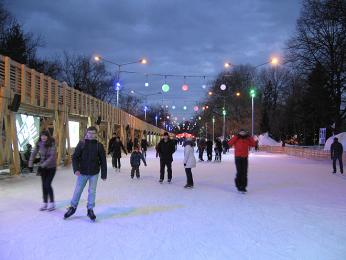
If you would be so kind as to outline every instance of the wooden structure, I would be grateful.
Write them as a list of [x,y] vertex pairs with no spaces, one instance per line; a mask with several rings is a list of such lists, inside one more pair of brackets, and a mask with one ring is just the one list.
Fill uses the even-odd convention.
[[20,164],[16,126],[15,113],[9,110],[8,106],[12,101],[15,94],[21,95],[21,102],[20,107],[17,113],[39,116],[41,120],[40,126],[41,130],[51,128],[57,145],[57,155],[58,165],[63,162],[68,163],[72,153],[70,144],[68,120],[79,121],[81,130],[78,136],[83,137],[83,133],[87,126],[94,125],[98,118],[102,120],[99,126],[99,139],[105,146],[115,131],[125,144],[130,137],[133,141],[135,137],[139,139],[145,136],[151,145],[156,144],[164,131],[100,100],[70,87],[64,82],[62,83],[14,61],[9,58],[0,55],[0,131],[1,135],[0,142],[0,166],[8,166],[11,174],[19,174],[20,170]]

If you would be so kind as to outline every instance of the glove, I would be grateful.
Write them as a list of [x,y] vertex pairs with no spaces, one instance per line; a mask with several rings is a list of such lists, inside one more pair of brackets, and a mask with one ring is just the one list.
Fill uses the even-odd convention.
[[185,162],[184,165],[185,166],[186,166]]

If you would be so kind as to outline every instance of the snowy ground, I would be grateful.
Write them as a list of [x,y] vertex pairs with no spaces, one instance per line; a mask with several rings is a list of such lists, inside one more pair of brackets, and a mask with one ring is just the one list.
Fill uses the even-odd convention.
[[330,163],[264,153],[255,153],[250,159],[248,194],[244,195],[236,193],[233,182],[235,171],[232,155],[228,154],[222,164],[202,162],[193,170],[196,187],[192,190],[184,190],[185,177],[182,165],[182,151],[180,147],[175,156],[173,167],[173,183],[159,185],[158,180],[159,162],[151,151],[148,155],[148,167],[141,168],[142,180],[131,180],[129,176],[129,157],[122,158],[123,168],[121,173],[116,173],[110,168],[107,182],[99,181],[96,207],[97,223],[91,223],[86,216],[86,189],[76,214],[68,220],[63,220],[63,215],[73,192],[75,180],[70,168],[59,170],[53,183],[58,209],[53,212],[39,212],[41,197],[40,178],[33,175],[0,180],[0,259],[6,260],[15,259],[101,259],[161,259],[329,259],[346,259],[346,176],[332,175]]

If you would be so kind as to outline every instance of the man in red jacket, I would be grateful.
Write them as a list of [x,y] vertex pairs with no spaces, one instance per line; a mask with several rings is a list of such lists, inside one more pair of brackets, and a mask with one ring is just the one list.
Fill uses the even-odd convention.
[[238,190],[239,191],[244,193],[246,192],[247,182],[248,159],[249,149],[251,147],[255,147],[256,143],[254,139],[245,131],[244,130],[240,130],[240,132],[229,141],[228,144],[230,146],[234,146],[235,150],[235,161],[237,172],[237,174],[235,180],[235,184]]

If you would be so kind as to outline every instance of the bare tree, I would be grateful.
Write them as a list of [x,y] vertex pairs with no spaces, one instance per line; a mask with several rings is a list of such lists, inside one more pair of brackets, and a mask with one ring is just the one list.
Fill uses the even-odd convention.
[[327,72],[328,78],[326,86],[330,91],[335,108],[334,118],[336,129],[340,130],[342,123],[345,119],[346,115],[345,91],[346,85],[346,0],[304,0],[300,17],[297,22],[297,28],[295,34],[288,43],[287,59],[296,70],[306,75],[313,71],[317,64],[321,66],[323,70]]

